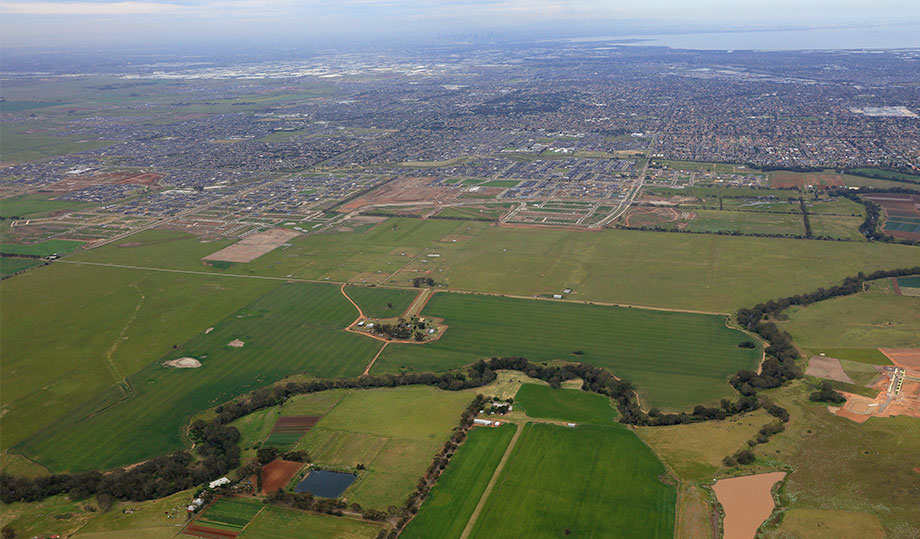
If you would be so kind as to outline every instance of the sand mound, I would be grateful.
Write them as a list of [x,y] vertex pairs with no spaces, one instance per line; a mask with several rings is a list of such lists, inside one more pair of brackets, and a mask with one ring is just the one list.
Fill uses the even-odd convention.
[[184,357],[176,359],[170,360],[164,362],[164,365],[168,367],[179,368],[198,368],[202,365],[199,360],[191,357]]
[[236,348],[240,348],[244,346],[245,344],[242,340],[238,339],[235,339],[227,344],[230,346]]

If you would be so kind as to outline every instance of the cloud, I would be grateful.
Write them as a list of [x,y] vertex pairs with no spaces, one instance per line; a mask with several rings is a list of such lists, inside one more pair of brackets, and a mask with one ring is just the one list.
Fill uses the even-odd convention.
[[136,1],[102,2],[27,2],[5,1],[0,4],[0,13],[11,15],[64,16],[101,16],[160,14],[189,14],[198,10],[197,6],[184,4]]

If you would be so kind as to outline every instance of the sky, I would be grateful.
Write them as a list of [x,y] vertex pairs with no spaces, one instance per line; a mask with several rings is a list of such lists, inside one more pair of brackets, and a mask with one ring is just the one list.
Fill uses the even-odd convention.
[[1,0],[0,5],[0,43],[3,47],[166,46],[172,44],[208,44],[269,45],[296,44],[329,45],[380,40],[430,40],[452,36],[547,37],[642,34],[663,32],[780,27],[804,27],[846,25],[874,25],[920,21],[920,2],[913,0],[475,0]]

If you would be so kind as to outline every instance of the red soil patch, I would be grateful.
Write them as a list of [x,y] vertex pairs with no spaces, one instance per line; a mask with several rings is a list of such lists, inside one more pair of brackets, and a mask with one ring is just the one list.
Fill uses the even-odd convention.
[[71,192],[95,185],[116,184],[129,184],[143,186],[156,186],[164,175],[160,174],[147,172],[114,172],[110,173],[103,173],[90,176],[75,176],[69,177],[49,185],[42,188],[43,191],[62,192]]
[[346,204],[342,207],[342,211],[352,211],[369,205],[420,202],[435,202],[439,203],[455,199],[459,191],[446,187],[430,187],[430,183],[435,179],[431,177],[404,177],[393,180]]
[[278,419],[273,428],[272,433],[284,433],[307,432],[320,420],[322,416],[286,416]]
[[201,526],[195,524],[191,524],[182,532],[183,534],[210,539],[235,539],[239,534],[235,532]]
[[276,491],[280,488],[284,488],[294,476],[304,465],[303,463],[283,460],[275,460],[262,467],[262,492],[267,494]]
[[879,350],[890,359],[896,366],[909,370],[916,370],[920,371],[920,348],[883,348]]

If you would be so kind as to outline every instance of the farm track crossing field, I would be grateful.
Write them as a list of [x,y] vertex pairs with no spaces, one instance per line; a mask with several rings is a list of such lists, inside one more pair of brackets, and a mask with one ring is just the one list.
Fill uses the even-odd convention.
[[[133,394],[124,401],[99,411],[109,401],[96,399],[81,406],[81,413],[45,429],[20,447],[24,452],[53,469],[79,470],[124,465],[184,447],[183,427],[191,415],[289,375],[305,371],[319,377],[357,376],[379,347],[379,342],[346,332],[342,328],[353,320],[356,311],[335,285],[307,284],[288,284],[277,288],[215,325],[213,331],[199,335],[126,380]],[[163,366],[163,361],[182,357],[197,357],[203,365],[195,369],[174,369]],[[243,341],[242,347],[229,346],[235,340]],[[98,411],[88,419],[80,421],[86,415]]]
[[571,428],[553,425],[528,423],[524,430],[474,526],[470,537],[476,539],[497,539],[527,537],[536,539],[563,537],[568,529],[572,537],[663,539],[673,537],[676,489],[661,482],[659,477],[666,473],[665,468],[635,434],[620,425],[607,427],[588,425]]
[[405,539],[456,539],[460,537],[518,426],[509,423],[497,428],[474,428],[453,457],[418,513],[399,537]]
[[[164,231],[149,231],[133,236],[122,243],[142,242],[143,246],[127,248],[111,245],[69,257],[74,260],[223,273],[347,281],[359,273],[379,276],[380,281],[407,264],[422,251],[440,254],[439,258],[413,264],[386,282],[395,285],[409,285],[412,278],[427,270],[437,282],[459,289],[522,295],[554,293],[571,286],[574,299],[726,312],[781,296],[830,285],[858,272],[920,264],[920,252],[914,247],[873,242],[835,242],[615,230],[588,232],[546,229],[538,230],[493,226],[486,223],[392,218],[365,232],[308,235],[294,240],[291,247],[274,251],[246,265],[235,265],[225,270],[204,267],[200,259],[229,242],[202,243],[188,234]],[[440,241],[451,234],[469,238],[455,243]]]
[[437,293],[431,299],[420,314],[444,318],[449,328],[439,340],[422,345],[390,344],[374,365],[373,373],[409,370],[422,372],[450,370],[491,356],[521,356],[537,362],[556,360],[577,361],[608,369],[614,374],[634,383],[645,406],[682,410],[701,403],[711,403],[735,394],[726,380],[738,370],[754,368],[760,360],[761,349],[742,349],[737,344],[752,339],[740,331],[727,328],[722,316],[682,313],[465,294]]
[[242,279],[230,281],[217,277],[163,273],[113,268],[52,264],[5,281],[0,299],[0,338],[3,344],[3,357],[0,363],[0,395],[4,409],[1,441],[4,450],[59,419],[70,416],[81,403],[110,391],[113,401],[124,396],[113,384],[149,365],[172,350],[173,344],[181,344],[279,284],[272,282]]
[[299,539],[373,539],[377,534],[381,525],[357,520],[329,515],[309,513],[286,508],[268,505],[250,524],[238,538],[243,539],[289,539],[295,537]]
[[617,413],[612,406],[609,398],[601,395],[573,389],[554,389],[547,386],[532,384],[523,384],[514,399],[514,405],[516,409],[523,409],[528,417],[551,419],[570,422],[609,425],[616,421]]

